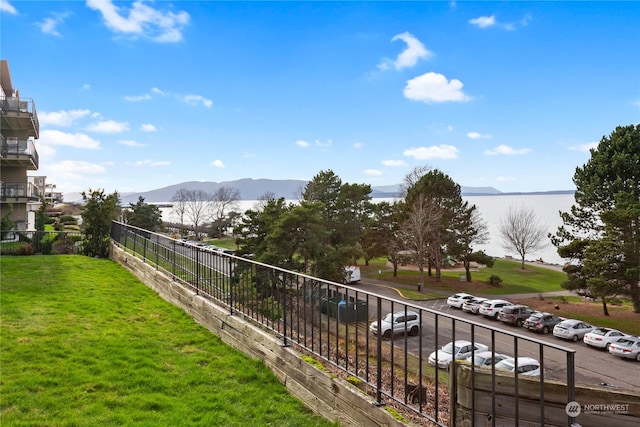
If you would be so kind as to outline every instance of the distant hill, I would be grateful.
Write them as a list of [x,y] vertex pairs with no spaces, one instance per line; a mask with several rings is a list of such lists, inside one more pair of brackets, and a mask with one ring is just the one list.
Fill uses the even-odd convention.
[[[137,202],[141,195],[147,203],[156,203],[169,202],[180,189],[195,190],[202,190],[211,194],[221,187],[230,187],[239,190],[241,200],[256,200],[268,193],[273,193],[276,198],[284,197],[289,200],[299,200],[307,181],[303,180],[287,180],[253,179],[248,178],[231,181],[217,182],[189,181],[149,191],[136,193],[124,193],[120,194],[123,206]],[[497,195],[506,194],[556,194],[571,193],[574,191],[563,191],[528,193],[504,193],[492,187],[469,187],[461,186],[461,192],[463,196]],[[371,198],[394,198],[399,196],[400,184],[372,187]],[[81,201],[80,193],[66,193],[63,198],[67,202]]]

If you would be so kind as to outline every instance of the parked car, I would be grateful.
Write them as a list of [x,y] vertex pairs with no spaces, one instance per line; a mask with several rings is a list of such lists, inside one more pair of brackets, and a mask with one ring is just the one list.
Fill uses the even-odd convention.
[[[491,366],[501,361],[510,357],[510,356],[503,354],[499,353],[495,353],[489,350],[473,354],[473,361],[474,365],[479,366]],[[472,361],[472,357],[470,356],[465,360],[470,362]]]
[[607,328],[603,327],[599,327],[585,334],[583,339],[584,343],[590,346],[605,349],[613,342],[620,338],[629,336],[615,329]]
[[519,305],[509,305],[502,307],[498,313],[497,317],[499,321],[520,327],[523,323],[528,317],[536,311],[527,306],[518,304]]
[[566,319],[557,324],[553,329],[553,335],[556,337],[568,340],[577,341],[583,338],[586,333],[591,332],[594,328],[594,326],[580,320],[572,319]]
[[392,334],[407,333],[414,336],[418,335],[420,331],[420,319],[418,313],[411,311],[400,311],[393,313],[389,313],[382,319],[380,328],[377,321],[371,323],[369,329],[372,333],[376,334],[380,333],[385,337],[389,338]]
[[486,301],[488,301],[488,298],[478,297],[477,296],[473,298],[464,302],[462,306],[462,310],[473,314],[477,314],[481,304]]
[[478,313],[487,317],[495,319],[499,312],[503,307],[513,305],[511,302],[505,300],[497,299],[487,300],[481,304]]
[[464,302],[473,299],[474,297],[473,295],[466,293],[457,293],[453,295],[452,295],[447,298],[447,304],[448,306],[461,309]]
[[506,370],[510,372],[515,372],[517,368],[518,375],[523,376],[540,376],[540,364],[537,360],[530,357],[517,357],[517,363],[515,358],[508,358],[503,360],[499,362],[495,365],[496,370],[501,369]]
[[640,337],[632,336],[627,336],[619,339],[609,345],[609,353],[615,356],[631,359],[635,359],[636,361],[640,362]]
[[429,363],[440,368],[447,369],[453,360],[464,360],[472,355],[472,349],[476,352],[488,351],[488,346],[480,343],[476,343],[472,344],[471,342],[464,340],[458,340],[454,342],[450,342],[442,347],[438,350],[431,353],[428,359]]
[[534,331],[540,333],[547,334],[552,331],[555,326],[563,320],[563,318],[548,312],[541,312],[537,311],[524,321],[523,325],[526,329]]

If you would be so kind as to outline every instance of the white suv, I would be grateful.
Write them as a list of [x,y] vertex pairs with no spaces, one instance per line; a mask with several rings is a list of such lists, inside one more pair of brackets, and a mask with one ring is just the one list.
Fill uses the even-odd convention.
[[415,336],[419,334],[420,330],[420,318],[418,313],[411,311],[400,311],[393,313],[389,313],[382,319],[380,327],[377,322],[372,322],[369,328],[371,332],[377,335],[379,333],[383,336],[388,338],[393,334],[406,333]]
[[505,300],[496,299],[490,300],[483,302],[480,306],[479,310],[479,314],[483,315],[490,318],[496,319],[498,314],[502,307],[513,305],[511,302]]

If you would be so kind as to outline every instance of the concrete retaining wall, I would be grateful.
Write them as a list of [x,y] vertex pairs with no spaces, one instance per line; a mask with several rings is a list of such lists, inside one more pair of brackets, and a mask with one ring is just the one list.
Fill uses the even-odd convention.
[[407,425],[397,420],[382,408],[374,405],[374,400],[349,383],[315,367],[302,359],[300,354],[289,347],[283,347],[281,341],[243,319],[241,314],[230,315],[228,311],[197,295],[161,272],[112,244],[109,256],[130,271],[150,288],[157,292],[163,299],[183,309],[198,322],[217,335],[227,344],[234,347],[253,358],[263,361],[276,375],[282,384],[297,398],[316,413],[333,422],[337,422],[342,426],[388,426],[398,427]]

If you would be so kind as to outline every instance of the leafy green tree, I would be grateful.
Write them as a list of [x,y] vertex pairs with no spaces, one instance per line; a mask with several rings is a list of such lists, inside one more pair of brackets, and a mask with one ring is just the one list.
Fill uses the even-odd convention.
[[[441,272],[445,250],[455,242],[455,235],[452,231],[457,225],[460,213],[469,208],[468,203],[462,199],[460,186],[447,175],[437,169],[429,170],[417,179],[418,171],[426,170],[419,168],[415,171],[409,173],[405,179],[407,186],[405,201],[407,210],[406,219],[416,212],[417,201],[422,197],[429,208],[438,211],[439,221],[429,226],[429,234],[426,238],[429,245],[429,270],[433,265],[436,270],[436,280],[441,282]],[[408,242],[417,239],[416,235],[407,234]],[[411,246],[416,246],[414,241]]]
[[162,214],[158,206],[150,204],[144,202],[145,199],[140,195],[136,204],[130,203],[129,210],[124,213],[128,224],[137,227],[154,232],[162,229],[163,222],[162,221]]
[[0,230],[2,233],[1,237],[4,239],[9,231],[14,230],[16,226],[15,222],[11,218],[13,211],[13,204],[9,203],[8,206],[8,211],[0,220]]
[[40,202],[40,206],[36,212],[35,219],[35,229],[38,231],[44,231],[46,223],[48,222],[49,218],[46,213],[48,205],[44,198],[41,195]]
[[119,194],[115,192],[107,196],[102,189],[98,190],[90,190],[81,193],[84,203],[81,213],[83,221],[83,226],[85,237],[83,245],[85,255],[104,258],[108,257],[109,249],[111,222],[119,217],[120,205]]
[[453,234],[450,245],[448,247],[449,254],[461,260],[465,268],[466,278],[467,282],[471,282],[471,262],[477,262],[481,259],[485,260],[480,253],[474,252],[473,247],[476,244],[482,244],[488,242],[488,229],[486,223],[482,219],[475,205],[469,206],[466,202],[457,210],[457,214],[455,218],[455,226],[450,229],[451,233]]
[[252,255],[256,261],[266,262],[270,255],[267,254],[268,249],[266,236],[270,234],[282,215],[292,207],[286,203],[284,198],[275,199],[272,195],[267,199],[261,201],[260,205],[246,211],[244,217],[234,229],[234,233],[238,236],[236,240],[239,255]]
[[[563,268],[569,277],[563,286],[569,289],[578,289],[600,296],[618,293],[630,295],[635,313],[640,313],[640,125],[618,126],[609,136],[603,136],[596,148],[592,149],[589,161],[581,167],[576,168],[573,179],[576,186],[575,203],[568,212],[560,212],[563,224],[551,238],[561,256],[571,261]],[[600,264],[601,259],[607,259],[615,266],[600,273]]]
[[344,276],[344,266],[355,262],[363,253],[362,247],[365,225],[372,212],[372,206],[370,200],[371,186],[364,184],[343,184],[340,178],[331,170],[320,172],[308,182],[302,193],[303,202],[318,203],[325,230],[321,235],[323,241],[316,241],[320,248],[315,252],[323,255],[316,257],[316,264],[313,268],[317,276],[334,280],[338,274]]

